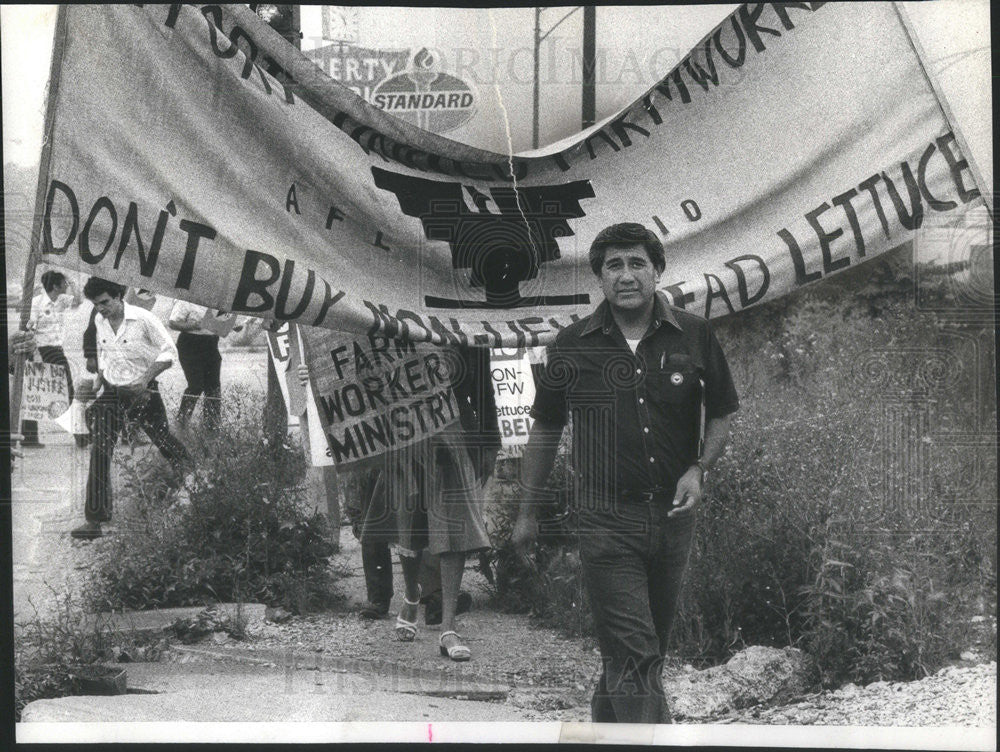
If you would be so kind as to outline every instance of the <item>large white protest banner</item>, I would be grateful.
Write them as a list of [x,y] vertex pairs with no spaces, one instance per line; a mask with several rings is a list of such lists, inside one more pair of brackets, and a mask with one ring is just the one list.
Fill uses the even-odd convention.
[[598,230],[617,221],[641,221],[663,237],[668,261],[661,285],[675,304],[711,317],[740,311],[859,264],[909,240],[929,215],[959,213],[982,198],[894,5],[890,3],[778,3],[741,6],[642,98],[602,125],[530,155],[495,154],[463,146],[384,113],[333,81],[243,6],[122,5],[62,7],[66,22],[57,38],[58,74],[50,102],[52,124],[48,169],[44,171],[43,260],[229,311],[372,335],[510,346],[540,344],[600,301],[600,290],[587,262],[587,247]]

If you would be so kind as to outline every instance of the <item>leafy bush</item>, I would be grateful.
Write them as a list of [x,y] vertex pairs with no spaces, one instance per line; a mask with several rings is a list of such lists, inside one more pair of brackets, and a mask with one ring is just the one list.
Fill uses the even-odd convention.
[[260,395],[245,389],[227,391],[223,425],[216,436],[191,440],[187,445],[197,463],[196,480],[187,505],[178,505],[164,480],[165,469],[156,457],[152,469],[126,465],[119,491],[121,528],[102,549],[89,595],[93,607],[137,609],[206,604],[218,601],[258,600],[299,612],[324,606],[336,598],[328,558],[333,551],[326,517],[306,509],[304,485],[305,461],[300,449],[266,440],[260,420]]
[[[902,252],[798,293],[715,324],[742,399],[729,446],[716,467],[703,508],[674,630],[674,642],[682,656],[701,665],[719,663],[747,645],[799,646],[817,657],[826,683],[920,678],[969,646],[969,618],[996,598],[996,459],[991,439],[996,429],[995,378],[992,327],[915,309],[908,254]],[[508,566],[512,574],[497,578],[499,602],[521,607],[570,632],[589,631],[589,612],[579,613],[582,591],[577,573],[555,545],[540,545],[535,569],[523,570],[505,559],[511,505],[492,511],[498,567]],[[950,288],[940,284],[935,300],[947,302]],[[983,435],[978,446],[967,439]]]
[[[966,647],[974,601],[995,601],[996,546],[995,455],[969,448],[963,437],[996,429],[994,396],[977,385],[993,381],[992,345],[981,330],[914,309],[905,256],[875,266],[876,285],[859,275],[842,281],[841,291],[818,288],[780,302],[780,313],[763,308],[728,321],[718,328],[743,393],[730,444],[701,515],[696,551],[685,587],[675,636],[682,653],[714,663],[745,644],[799,645],[817,657],[827,682],[917,678],[935,669]],[[951,450],[949,433],[957,434],[960,451]]]

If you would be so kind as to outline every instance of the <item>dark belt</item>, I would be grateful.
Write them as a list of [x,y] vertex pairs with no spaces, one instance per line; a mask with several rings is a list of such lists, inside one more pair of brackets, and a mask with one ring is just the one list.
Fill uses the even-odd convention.
[[629,489],[621,491],[617,497],[622,502],[634,504],[651,504],[668,503],[672,500],[672,496],[667,488],[663,486],[658,486],[646,489]]

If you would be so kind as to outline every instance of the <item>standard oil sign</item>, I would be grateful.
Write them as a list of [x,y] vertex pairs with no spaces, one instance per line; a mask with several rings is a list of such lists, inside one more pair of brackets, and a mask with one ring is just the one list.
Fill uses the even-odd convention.
[[385,79],[375,89],[371,99],[372,104],[423,129],[441,133],[455,129],[468,121],[475,113],[475,96],[470,86],[455,76],[436,70],[437,62],[435,55],[424,47],[414,54],[406,71]]
[[359,8],[339,6],[323,6],[323,40],[334,43],[303,51],[305,55],[314,61],[332,78],[348,87],[371,104],[420,128],[438,133],[451,131],[467,123],[477,111],[477,94],[469,83],[454,75],[444,72],[438,54],[426,47],[373,49],[359,45]]

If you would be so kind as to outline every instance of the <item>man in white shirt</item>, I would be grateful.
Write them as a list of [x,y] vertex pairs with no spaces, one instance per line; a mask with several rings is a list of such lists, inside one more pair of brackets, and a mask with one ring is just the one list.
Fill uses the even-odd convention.
[[[68,388],[68,401],[72,402],[74,393],[71,370],[63,349],[65,317],[66,311],[80,304],[80,295],[76,289],[70,294],[70,283],[62,273],[50,269],[41,275],[41,283],[44,291],[35,297],[32,302],[28,328],[34,332],[37,350],[43,362],[62,366],[65,370]],[[22,446],[31,447],[42,447],[38,435],[38,423],[32,420],[26,420],[22,422],[24,439]]]
[[91,409],[94,437],[86,491],[85,524],[71,533],[74,538],[89,540],[102,536],[101,523],[111,520],[112,502],[110,469],[115,446],[126,421],[136,422],[173,466],[179,479],[190,464],[190,456],[182,444],[170,433],[164,405],[155,378],[172,365],[178,356],[173,341],[163,324],[150,312],[124,302],[125,287],[93,276],[84,286],[84,295],[93,302],[98,314],[95,320],[99,382],[103,388]]

